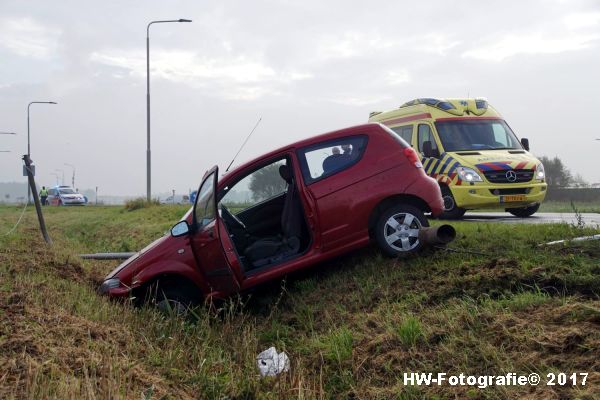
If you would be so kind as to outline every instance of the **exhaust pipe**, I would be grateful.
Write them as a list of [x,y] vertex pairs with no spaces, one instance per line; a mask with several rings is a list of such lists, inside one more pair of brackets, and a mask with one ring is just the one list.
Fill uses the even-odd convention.
[[423,244],[428,245],[444,245],[449,243],[453,241],[456,237],[456,232],[454,228],[450,225],[445,224],[440,226],[422,228],[419,233],[419,239]]

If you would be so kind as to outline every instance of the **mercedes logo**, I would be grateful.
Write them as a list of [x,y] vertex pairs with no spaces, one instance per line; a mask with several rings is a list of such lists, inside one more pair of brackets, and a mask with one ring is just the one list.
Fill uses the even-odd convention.
[[505,175],[507,180],[510,182],[515,182],[517,178],[517,175],[515,171],[511,170],[508,170]]

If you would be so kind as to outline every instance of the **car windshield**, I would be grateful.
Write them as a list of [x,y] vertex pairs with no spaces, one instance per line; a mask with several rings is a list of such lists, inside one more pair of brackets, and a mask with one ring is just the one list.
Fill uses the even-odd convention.
[[453,151],[484,150],[513,149],[522,149],[521,145],[516,137],[507,124],[502,120],[454,120],[452,121],[444,121],[435,123],[440,140],[446,152]]
[[76,193],[73,189],[67,188],[62,188],[60,189],[59,190],[60,194],[76,194]]

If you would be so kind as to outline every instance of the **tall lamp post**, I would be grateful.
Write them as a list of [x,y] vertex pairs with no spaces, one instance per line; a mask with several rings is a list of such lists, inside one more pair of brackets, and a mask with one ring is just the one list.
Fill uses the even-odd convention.
[[67,166],[71,167],[73,171],[72,172],[72,188],[75,189],[75,166],[73,165],[68,163],[64,163],[65,166]]
[[[55,105],[58,103],[51,101],[33,101],[28,104],[27,111],[27,154],[29,159],[31,159],[30,154],[30,108],[32,104],[50,104]],[[31,189],[28,184],[28,203],[32,202],[31,201],[30,199],[31,195]]]
[[147,66],[147,201],[150,202],[151,200],[151,155],[150,134],[151,130],[150,125],[150,72],[149,49],[150,49],[149,42],[149,29],[152,24],[161,23],[170,23],[189,22],[193,21],[186,19],[178,19],[176,20],[165,20],[151,21],[147,26],[146,50]]
[[55,169],[55,172],[61,172],[62,179],[61,184],[62,185],[64,185],[64,170],[62,169]]
[[56,186],[59,186],[59,175],[56,173],[50,173],[50,175],[52,175],[56,177]]

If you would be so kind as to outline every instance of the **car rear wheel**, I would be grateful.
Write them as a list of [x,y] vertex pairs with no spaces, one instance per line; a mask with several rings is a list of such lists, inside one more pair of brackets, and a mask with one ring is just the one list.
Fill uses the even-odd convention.
[[396,257],[405,254],[409,254],[417,252],[421,249],[423,245],[419,239],[419,233],[422,228],[430,226],[423,212],[414,206],[401,204],[390,207],[381,213],[377,221],[376,228],[376,241],[383,252],[390,257]]
[[445,186],[441,187],[443,202],[444,200],[444,212],[438,217],[441,219],[459,219],[466,213],[466,209],[457,206],[454,198],[450,189]]
[[509,208],[505,210],[509,212],[509,213],[515,216],[520,218],[524,218],[529,217],[535,213],[539,210],[540,204],[535,204],[535,205],[527,207],[521,208]]

